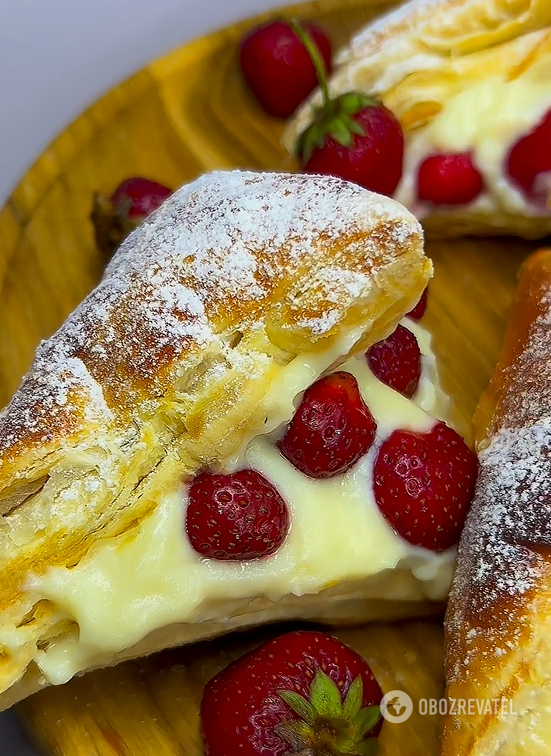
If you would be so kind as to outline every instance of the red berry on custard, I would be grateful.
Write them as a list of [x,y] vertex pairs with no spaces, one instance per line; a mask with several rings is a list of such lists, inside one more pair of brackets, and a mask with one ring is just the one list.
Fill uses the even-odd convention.
[[551,195],[551,109],[533,130],[524,135],[513,145],[506,159],[506,170],[513,183],[530,199],[545,205]]
[[328,478],[345,472],[367,453],[375,439],[376,423],[370,411],[362,399],[356,379],[349,373],[340,371],[320,379],[307,390],[279,446],[281,453],[300,471],[311,478]]
[[409,398],[413,397],[417,389],[421,374],[421,353],[415,336],[405,327],[398,325],[395,331],[387,338],[371,346],[367,352],[366,356],[370,369],[381,382]]
[[229,474],[219,474],[203,473],[194,479],[190,487],[185,527],[192,548],[201,556],[216,560],[239,561],[268,557],[273,554],[282,546],[288,532],[290,519],[287,505],[273,484],[258,472],[249,469]]
[[434,155],[427,158],[419,165],[417,180],[417,190],[419,200],[436,205],[465,205],[475,200],[484,191],[484,182],[481,174],[475,165],[472,152]]
[[419,301],[415,307],[408,313],[407,312],[407,317],[416,320],[420,320],[424,315],[426,310],[428,297],[428,287],[426,287]]
[[[355,183],[371,191],[388,196],[393,195],[402,177],[404,150],[404,138],[401,126],[395,116],[382,104],[364,96],[352,93],[336,100],[329,107],[342,115],[329,116],[332,111],[328,110],[325,124],[321,119],[317,129],[304,137],[301,147],[304,172],[334,175]],[[334,125],[340,117],[340,126]]]
[[420,433],[405,430],[395,430],[379,449],[374,468],[374,491],[376,504],[388,523],[408,542],[437,552],[446,550],[458,543],[468,509],[473,498],[478,469],[477,457],[458,434],[440,421],[428,432]]

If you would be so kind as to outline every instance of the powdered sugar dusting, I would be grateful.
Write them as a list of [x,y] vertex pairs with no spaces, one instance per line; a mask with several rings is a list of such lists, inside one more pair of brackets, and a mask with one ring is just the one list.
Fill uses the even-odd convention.
[[[84,415],[110,420],[113,415],[147,400],[161,400],[176,371],[194,366],[206,345],[215,344],[222,350],[221,335],[226,328],[257,326],[271,300],[285,296],[284,284],[301,271],[314,275],[321,248],[344,234],[371,234],[352,263],[348,260],[325,273],[324,288],[328,301],[343,294],[351,299],[366,282],[349,267],[361,266],[371,254],[392,259],[396,247],[421,230],[414,218],[399,204],[336,178],[287,174],[259,174],[235,171],[208,174],[179,190],[125,241],[108,266],[98,287],[86,298],[54,336],[39,348],[32,368],[19,392],[0,417],[0,448],[5,449],[33,434],[42,440],[70,430]],[[329,310],[311,326],[313,334],[328,332],[336,320]],[[385,243],[376,241],[382,225],[386,231]],[[80,402],[71,401],[71,391],[79,392]]]
[[[354,52],[363,48],[363,53],[368,43],[380,42],[377,35],[384,35],[392,30],[392,26],[398,26],[401,31],[404,24],[407,31],[414,29],[418,26],[422,28],[428,22],[433,20],[439,10],[433,6],[449,5],[449,0],[409,0],[395,9],[391,9],[368,24],[365,28],[355,35],[351,41],[350,46]],[[339,64],[343,62],[349,57],[346,50],[340,53],[338,60]],[[371,38],[377,36],[376,40]]]
[[530,428],[518,430],[505,429],[496,436],[489,447],[479,455],[481,470],[475,499],[465,530],[460,551],[461,557],[466,556],[471,567],[467,574],[463,568],[459,570],[457,580],[463,575],[476,595],[480,607],[502,600],[504,595],[521,595],[533,587],[539,564],[539,558],[530,559],[528,553],[533,546],[551,546],[551,420]]
[[471,667],[481,655],[481,643],[487,654],[497,659],[513,648],[534,619],[528,595],[536,588],[547,567],[547,558],[551,548],[551,364],[548,359],[551,352],[551,297],[546,293],[539,303],[541,313],[531,326],[525,345],[512,364],[504,370],[506,393],[501,397],[500,412],[505,419],[504,427],[495,430],[488,446],[479,455],[480,469],[475,498],[465,526],[458,554],[458,564],[451,593],[446,625],[449,644],[449,682],[457,681],[469,676]]
[[527,594],[537,586],[547,562],[546,555],[551,547],[551,421],[547,419],[531,428],[502,430],[480,456],[480,472],[475,499],[463,533],[446,622],[448,641],[448,682],[456,682],[472,675],[471,668],[480,663],[480,656],[492,657],[497,661],[509,651],[516,648],[523,634],[534,620]]
[[343,302],[357,300],[368,295],[373,285],[371,277],[360,271],[349,271],[329,266],[318,271],[313,284],[317,289],[321,313],[316,313],[311,317],[299,320],[298,326],[308,328],[315,334],[319,334],[329,331],[339,321]]
[[[186,267],[181,271],[189,288],[222,297],[239,297],[241,302],[260,302],[271,293],[270,279],[277,278],[282,259],[279,253],[286,250],[287,275],[303,264],[306,257],[317,251],[322,234],[325,240],[336,239],[345,231],[349,233],[376,227],[383,217],[387,222],[396,222],[396,235],[402,233],[404,239],[411,234],[411,216],[393,201],[367,192],[354,185],[328,177],[230,172],[209,174],[177,192],[160,210],[145,228],[140,251],[148,255],[147,246],[152,249],[164,272],[171,260]],[[132,266],[136,259],[135,244],[123,251],[125,265]],[[120,266],[120,259],[112,264]]]

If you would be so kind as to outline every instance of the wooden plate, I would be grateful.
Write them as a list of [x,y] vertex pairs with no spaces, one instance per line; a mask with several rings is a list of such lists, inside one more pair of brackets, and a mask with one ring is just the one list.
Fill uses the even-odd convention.
[[[89,109],[56,140],[20,183],[0,215],[0,403],[5,403],[17,387],[39,341],[49,336],[98,280],[102,263],[95,249],[89,216],[92,194],[97,190],[109,193],[125,177],[144,174],[173,188],[213,168],[292,169],[293,165],[280,145],[282,124],[264,115],[243,85],[236,62],[236,47],[246,28],[259,22],[256,18],[195,41],[148,66]],[[45,690],[18,708],[30,734],[46,753],[61,756],[158,756],[162,754],[200,756],[202,750],[197,709],[204,682],[230,659],[271,631],[163,654],[151,659],[93,673],[62,688]],[[459,411],[469,419],[495,364],[518,266],[530,247],[523,242],[499,240],[463,241],[427,245],[437,269],[425,322],[434,334],[445,389],[454,397]],[[403,689],[414,698],[414,714],[405,724],[385,724],[381,739],[383,755],[434,756],[438,753],[438,718],[418,714],[420,698],[438,698],[443,694],[441,624],[416,622],[392,626],[377,625],[337,632],[368,658],[384,690]],[[363,0],[323,0],[294,7],[295,16],[319,19],[338,45],[370,18],[393,4]]]

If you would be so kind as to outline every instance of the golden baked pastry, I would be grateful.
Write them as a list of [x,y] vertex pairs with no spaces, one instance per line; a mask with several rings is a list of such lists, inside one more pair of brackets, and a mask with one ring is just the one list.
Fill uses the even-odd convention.
[[523,265],[501,356],[493,378],[478,407],[475,419],[480,471],[475,497],[460,543],[458,563],[446,616],[446,690],[449,701],[472,700],[470,712],[451,705],[443,723],[443,756],[513,756],[548,754],[551,749],[551,729],[549,722],[551,659],[550,643],[551,463],[551,249],[534,253]]
[[[545,0],[411,0],[362,29],[341,52],[328,87],[335,96],[354,89],[375,96],[397,116],[404,130],[406,143],[403,176],[394,196],[423,222],[427,234],[440,237],[467,234],[512,234],[535,239],[551,233],[551,160],[545,147],[551,136],[551,4]],[[298,137],[312,121],[312,106],[322,102],[318,91],[298,110],[284,134],[285,147],[292,153]],[[482,190],[470,173],[460,178],[447,166],[426,159],[442,156],[468,155],[482,182]],[[442,181],[434,175],[440,170],[449,172],[447,182],[466,182],[460,192],[453,190],[453,198],[444,194]],[[518,142],[534,132],[537,126],[540,131],[518,147]],[[421,192],[418,179],[421,165],[424,171]]]
[[[322,481],[302,482],[296,498],[283,473],[276,480],[287,497],[291,521],[286,541],[273,558],[242,563],[201,559],[190,547],[184,531],[184,485],[201,471],[231,469],[254,452],[258,471],[277,467],[262,440],[292,417],[298,397],[321,374],[390,334],[418,301],[432,273],[418,222],[400,204],[335,178],[279,174],[211,173],[182,188],[126,240],[107,268],[103,279],[52,338],[39,347],[32,367],[0,420],[0,708],[5,708],[45,684],[62,683],[81,671],[247,626],[296,617],[334,622],[416,615],[434,611],[449,589],[455,550],[437,554],[402,543],[381,516],[357,514],[354,502],[340,505],[338,521],[331,521],[336,492]],[[428,381],[416,404],[381,385],[372,389],[385,403],[385,422],[392,428],[393,414],[415,427],[428,427],[426,410],[438,406],[438,392]],[[429,345],[421,349],[431,370]],[[360,541],[367,532],[373,543]]]

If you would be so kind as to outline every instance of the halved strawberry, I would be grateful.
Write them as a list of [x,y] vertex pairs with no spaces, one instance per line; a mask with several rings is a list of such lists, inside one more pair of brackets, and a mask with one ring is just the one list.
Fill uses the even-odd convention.
[[202,473],[192,482],[189,492],[189,502],[186,514],[186,531],[192,548],[202,556],[217,560],[240,561],[266,557],[276,552],[284,542],[289,528],[289,511],[285,502],[275,487],[266,478],[256,471],[248,469],[230,474],[218,474]]
[[325,478],[344,473],[366,454],[373,442],[376,430],[375,420],[361,397],[356,379],[347,372],[340,371],[320,379],[307,390],[283,438],[278,445],[282,454],[300,471],[313,478]]
[[409,398],[413,397],[417,389],[421,373],[421,353],[415,336],[405,327],[398,325],[395,331],[387,338],[371,346],[366,354],[367,359],[370,369],[381,382]]
[[207,756],[355,756],[374,753],[378,734],[381,728],[380,707],[382,692],[365,660],[349,647],[333,637],[317,631],[294,631],[268,642],[239,659],[213,678],[205,688],[201,705],[201,720]]
[[410,543],[436,551],[443,551],[458,543],[467,512],[473,496],[478,470],[477,458],[458,434],[443,423],[437,422],[430,432],[420,433],[404,430],[395,430],[381,446],[374,467],[374,488],[375,500],[382,514],[396,531]]

